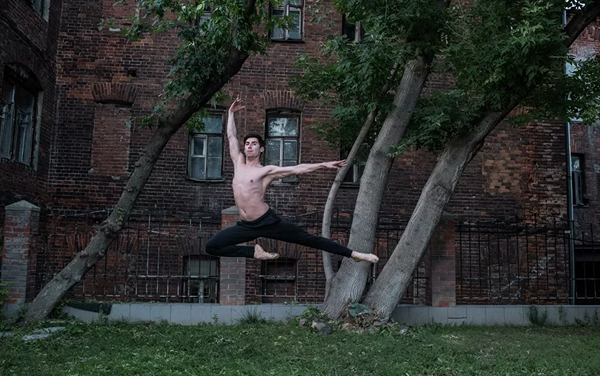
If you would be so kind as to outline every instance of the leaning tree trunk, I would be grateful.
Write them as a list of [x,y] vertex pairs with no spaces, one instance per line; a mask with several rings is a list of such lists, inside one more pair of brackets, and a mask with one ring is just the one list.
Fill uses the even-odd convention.
[[[389,317],[400,300],[420,259],[424,253],[428,243],[441,217],[443,210],[453,194],[458,181],[464,169],[482,147],[487,135],[518,105],[519,101],[514,101],[500,111],[490,112],[482,119],[474,130],[463,136],[458,136],[451,141],[441,156],[425,186],[409,222],[399,242],[387,263],[368,293],[364,303],[370,306],[382,317]],[[596,2],[587,8],[585,12],[574,16],[565,28],[565,33],[567,37],[562,43],[569,48],[584,29],[600,15],[600,3]]]
[[130,178],[118,202],[109,216],[102,224],[85,249],[77,254],[72,261],[53,278],[41,291],[31,303],[25,316],[25,321],[30,322],[43,319],[53,310],[56,305],[74,285],[78,283],[89,269],[104,256],[112,241],[117,238],[123,226],[127,221],[138,197],[142,191],[163,149],[171,138],[192,115],[211,99],[213,95],[225,85],[241,68],[248,55],[244,52],[232,49],[226,63],[226,70],[222,77],[206,83],[201,96],[192,96],[186,100],[184,105],[162,117],[145,151],[136,163]]
[[[331,222],[333,211],[334,202],[342,182],[347,173],[352,166],[360,148],[362,145],[376,117],[378,111],[375,109],[369,113],[365,122],[351,150],[346,159],[347,165],[341,168],[337,173],[328,195],[323,214],[322,227],[322,236],[329,239],[331,235]],[[332,280],[335,274],[333,270],[331,259],[331,253],[322,250],[324,271],[326,280],[325,298],[328,296]]]
[[[331,235],[331,221],[333,212],[333,208],[336,197],[343,180],[350,168],[352,168],[355,159],[358,154],[359,150],[372,126],[378,113],[378,108],[374,108],[368,115],[353,145],[353,146],[346,159],[347,165],[341,168],[337,173],[328,195],[324,210],[322,224],[322,236],[329,239]],[[325,299],[328,296],[332,280],[334,276],[330,253],[322,251],[324,271],[326,279]],[[385,95],[388,91],[397,74],[399,64],[395,64],[392,70],[391,75],[388,81],[381,90],[380,95]]]
[[425,186],[407,226],[400,240],[393,253],[367,295],[364,303],[370,306],[382,317],[389,317],[396,306],[412,277],[413,272],[426,249],[428,243],[438,224],[444,209],[451,197],[457,184],[458,180],[465,168],[482,146],[486,136],[509,112],[497,112],[487,115],[478,128],[465,136],[457,137],[450,143],[441,156]]
[[[429,64],[424,57],[419,56],[407,63],[393,102],[395,107],[387,116],[374,145],[370,152],[361,181],[353,218],[348,245],[348,248],[359,252],[372,253],[378,219],[378,215],[388,176],[393,160],[389,155],[390,149],[400,141],[410,120],[413,110],[418,102],[423,87],[429,72]],[[363,262],[357,263],[350,259],[345,259],[336,275],[332,280],[329,293],[324,303],[323,312],[332,318],[339,318],[343,315],[348,302],[357,301],[361,296],[365,287],[370,264]]]

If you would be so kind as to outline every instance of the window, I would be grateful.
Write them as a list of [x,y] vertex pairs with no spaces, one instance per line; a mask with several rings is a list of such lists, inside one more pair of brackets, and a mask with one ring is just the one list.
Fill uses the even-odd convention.
[[210,6],[205,6],[203,13],[201,16],[197,16],[195,21],[195,25],[198,26],[210,20],[212,16],[212,7]]
[[49,7],[49,0],[31,0],[32,5],[37,13],[42,17],[47,20],[48,19]]
[[583,163],[583,155],[572,155],[571,158],[572,187],[573,195],[573,205],[580,206],[586,204],[584,197],[584,186]]
[[364,28],[359,24],[350,23],[344,14],[342,22],[342,35],[344,35],[348,41],[352,41],[358,43],[360,43],[364,39],[365,35]]
[[223,114],[212,113],[202,119],[205,126],[204,132],[190,132],[188,171],[188,177],[191,179],[205,181],[222,179],[223,140]]
[[275,18],[292,17],[293,27],[289,29],[284,29],[274,26],[271,32],[271,40],[302,40],[302,16],[303,0],[285,0],[282,6],[276,7],[271,6],[271,16],[274,20]]
[[286,257],[281,257],[276,260],[263,261],[261,264],[261,272],[260,276],[261,282],[261,303],[279,303],[292,301],[296,301],[297,297],[296,293],[297,289],[297,277],[298,275],[297,260]]
[[364,171],[365,164],[362,162],[355,162],[348,171],[345,177],[344,178],[343,183],[359,183],[361,178]]
[[575,276],[574,280],[575,288],[575,305],[595,305],[600,304],[600,258],[597,256],[600,250],[592,241],[586,241],[574,246],[575,262]]
[[37,93],[29,91],[18,83],[5,80],[3,83],[2,94],[0,101],[1,110],[0,119],[0,157],[10,159],[30,166],[32,161],[33,139],[34,135],[35,113]]
[[[351,184],[355,183],[359,183],[364,171],[366,162],[369,152],[368,148],[364,146],[360,148],[358,153],[354,160],[353,166],[349,170],[344,178],[343,183],[347,183]],[[341,158],[343,159],[346,158],[349,153],[349,150],[342,148]]]
[[214,257],[202,256],[193,255],[195,256],[184,256],[183,262],[184,268],[183,272],[184,278],[181,294],[184,300],[191,302],[206,303],[218,303],[219,267],[218,258]]
[[[265,158],[265,165],[288,166],[293,166],[298,164],[298,152],[299,132],[300,114],[289,110],[280,110],[267,113],[267,126]],[[293,175],[282,179],[283,182],[293,182],[297,181],[297,176]]]

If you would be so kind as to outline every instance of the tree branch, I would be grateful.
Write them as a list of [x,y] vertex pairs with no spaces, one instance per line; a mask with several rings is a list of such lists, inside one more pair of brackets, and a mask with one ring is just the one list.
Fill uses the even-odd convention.
[[600,1],[594,1],[593,4],[586,8],[584,12],[575,14],[573,18],[568,22],[564,29],[565,34],[569,37],[562,43],[569,48],[573,43],[588,25],[596,19],[600,13]]

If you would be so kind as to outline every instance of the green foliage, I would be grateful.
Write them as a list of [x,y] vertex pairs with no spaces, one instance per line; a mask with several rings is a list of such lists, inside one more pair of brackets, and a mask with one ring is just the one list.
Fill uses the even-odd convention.
[[301,56],[295,66],[303,72],[290,78],[290,83],[296,90],[296,94],[304,99],[328,104],[333,103],[335,107],[332,113],[333,123],[314,123],[314,128],[321,137],[333,145],[350,149],[363,124],[366,117],[372,110],[378,109],[381,115],[377,117],[371,133],[366,142],[367,146],[372,143],[387,113],[392,107],[393,92],[382,93],[382,88],[387,85],[391,88],[396,87],[400,80],[402,68],[394,72],[395,66],[402,67],[404,63],[418,53],[430,53],[438,48],[441,42],[439,36],[445,24],[445,12],[441,11],[437,0],[402,0],[394,2],[385,1],[344,0],[334,2],[338,12],[345,14],[350,22],[360,23],[362,28],[367,29],[367,35],[361,43],[354,43],[347,40],[345,36],[330,36],[323,45],[321,58]]
[[[135,41],[150,33],[163,33],[172,32],[177,34],[180,43],[175,50],[175,54],[166,60],[171,67],[168,77],[170,81],[166,84],[162,98],[163,102],[155,107],[153,113],[137,122],[141,126],[152,126],[156,124],[156,120],[164,111],[164,104],[201,97],[209,84],[226,84],[231,54],[240,51],[247,54],[264,54],[269,43],[268,32],[275,24],[281,27],[287,27],[292,22],[291,18],[287,18],[271,20],[268,13],[269,1],[260,0],[255,3],[244,0],[185,0],[181,1],[163,0],[119,0],[115,6],[128,2],[135,2],[137,12],[128,19],[131,25],[123,31],[129,41]],[[189,105],[199,105],[193,102]],[[214,101],[222,99],[217,97]]]
[[267,323],[267,321],[257,309],[253,307],[246,310],[242,312],[241,317],[239,320],[240,325],[241,324],[262,324]]
[[355,318],[361,314],[367,314],[372,313],[371,309],[365,305],[360,303],[350,303],[349,306],[348,312],[350,316],[355,317]]
[[514,120],[521,122],[541,121],[547,119],[558,121],[568,121],[573,120],[580,121],[586,124],[592,124],[600,120],[600,59],[596,57],[577,60],[571,57],[569,61],[572,71],[565,74],[559,70],[551,73],[545,81],[545,85],[538,86],[531,94],[524,103],[528,110]]
[[566,59],[567,49],[562,43],[565,37],[562,31],[561,13],[564,8],[564,1],[528,0],[522,1],[501,0],[493,2],[477,1],[474,7],[468,10],[458,6],[451,7],[453,23],[448,46],[444,51],[452,74],[456,80],[457,87],[476,97],[481,97],[487,106],[493,109],[500,108],[514,100],[520,99],[526,94],[552,69],[561,68]]
[[583,318],[581,319],[575,318],[575,322],[578,326],[589,327],[589,326],[598,327],[600,326],[600,317],[598,313],[597,309],[594,309],[594,313],[591,317],[590,315],[587,311],[585,312]]
[[528,312],[528,317],[531,324],[535,326],[543,326],[547,325],[547,311],[545,308],[542,312],[538,307],[534,306],[530,306]]
[[[437,73],[454,78],[453,89],[434,89],[420,100],[404,140],[391,152],[394,157],[410,146],[440,152],[450,139],[473,129],[486,112],[502,108],[508,104],[526,99],[525,106],[537,108],[513,119],[518,125],[531,120],[580,118],[587,123],[600,120],[600,65],[596,59],[573,62],[579,69],[571,76],[564,76],[564,66],[567,61],[573,61],[563,43],[565,36],[561,17],[566,2],[562,0],[476,1],[469,7],[454,1],[449,8],[441,8],[438,1],[366,2],[362,0],[342,0],[334,2],[338,11],[347,15],[348,21],[360,23],[368,34],[362,43],[350,43],[342,37],[332,37],[324,44],[321,57],[301,57],[296,65],[304,72],[290,80],[299,95],[310,100],[318,100],[335,105],[332,124],[313,124],[318,133],[333,145],[350,148],[368,113],[377,107],[380,111],[367,145],[373,140],[391,106],[392,92],[381,94],[381,88],[389,81],[393,89],[400,82],[400,77],[390,80],[393,64],[400,65],[399,76],[405,63],[416,54],[437,57],[431,68]],[[575,14],[583,9],[583,2],[569,0],[566,5]]]
[[8,286],[10,286],[10,282],[0,281],[0,308],[2,307],[6,299],[9,295],[10,291],[8,290]]

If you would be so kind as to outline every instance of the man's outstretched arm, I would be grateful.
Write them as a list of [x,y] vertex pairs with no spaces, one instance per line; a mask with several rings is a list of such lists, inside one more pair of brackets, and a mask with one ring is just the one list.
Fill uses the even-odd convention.
[[282,178],[293,175],[300,175],[315,171],[322,168],[326,168],[338,170],[340,168],[346,166],[346,160],[341,160],[339,161],[334,161],[311,164],[301,164],[294,166],[283,167],[277,166],[266,166],[269,170],[266,175],[266,176],[271,178],[273,180],[281,179]]
[[231,105],[228,112],[227,133],[229,144],[229,148],[230,156],[234,163],[242,157],[242,153],[240,151],[239,142],[237,138],[237,131],[235,123],[235,112],[245,108],[246,107],[241,104],[242,102],[238,94],[238,96]]

